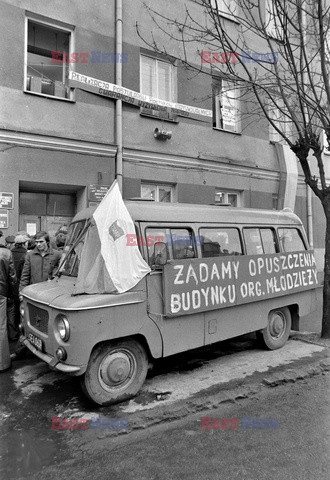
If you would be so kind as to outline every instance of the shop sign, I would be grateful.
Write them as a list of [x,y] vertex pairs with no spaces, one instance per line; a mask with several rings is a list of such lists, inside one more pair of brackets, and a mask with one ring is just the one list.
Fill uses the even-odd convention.
[[0,211],[0,229],[4,228],[8,228],[8,220],[9,214],[8,210],[2,210],[4,211]]
[[13,206],[14,200],[14,193],[0,192],[0,208],[7,209],[12,209],[15,207]]
[[314,288],[318,285],[315,257],[313,251],[305,251],[276,254],[245,256],[232,256],[215,258],[175,260],[164,265],[165,316],[170,317],[218,309],[276,297]]
[[88,198],[89,202],[95,202],[100,203],[108,191],[110,187],[109,185],[101,185],[93,184],[88,186]]

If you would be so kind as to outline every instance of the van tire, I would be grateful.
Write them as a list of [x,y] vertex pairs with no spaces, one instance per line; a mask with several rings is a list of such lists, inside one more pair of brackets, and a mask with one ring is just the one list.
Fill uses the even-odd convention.
[[278,349],[284,346],[289,337],[290,332],[291,328],[291,315],[290,311],[288,307],[283,307],[278,309],[275,309],[269,312],[268,319],[268,324],[264,329],[257,332],[257,338],[261,345],[265,348],[272,350]]
[[141,344],[133,339],[124,339],[100,344],[93,350],[85,373],[81,380],[81,384],[84,392],[90,400],[99,405],[106,406],[127,400],[135,396],[142,386],[145,380],[148,369],[148,358],[145,350]]

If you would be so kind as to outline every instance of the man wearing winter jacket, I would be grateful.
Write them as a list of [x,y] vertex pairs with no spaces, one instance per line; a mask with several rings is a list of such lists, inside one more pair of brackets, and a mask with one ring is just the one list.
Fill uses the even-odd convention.
[[20,292],[25,286],[46,281],[53,278],[53,273],[59,264],[61,257],[61,252],[54,249],[49,245],[49,235],[46,231],[37,232],[35,241],[36,245],[34,249],[27,252],[24,264],[19,287]]

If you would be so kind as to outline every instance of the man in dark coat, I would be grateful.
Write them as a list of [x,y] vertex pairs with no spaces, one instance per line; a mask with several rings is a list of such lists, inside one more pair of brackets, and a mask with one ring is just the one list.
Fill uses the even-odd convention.
[[19,234],[15,238],[15,243],[13,249],[11,250],[16,274],[17,279],[17,283],[13,288],[11,298],[8,299],[7,304],[8,337],[10,342],[17,342],[19,338],[20,311],[19,290],[19,284],[27,251],[27,245],[30,238],[26,235]]
[[11,365],[9,346],[7,328],[7,298],[10,293],[10,287],[14,286],[16,282],[16,276],[12,256],[11,251],[3,245],[0,245],[0,372],[8,369]]
[[19,287],[20,292],[27,285],[38,283],[52,279],[54,270],[58,267],[61,257],[61,252],[54,250],[49,244],[49,235],[46,231],[37,232],[35,241],[36,245],[34,249],[27,252],[24,264]]

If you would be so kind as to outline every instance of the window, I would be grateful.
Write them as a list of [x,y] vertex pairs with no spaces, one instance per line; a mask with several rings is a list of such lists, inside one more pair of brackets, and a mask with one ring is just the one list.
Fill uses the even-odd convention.
[[278,40],[283,40],[283,30],[282,25],[283,21],[283,17],[281,16],[280,5],[278,1],[274,2],[273,0],[265,0],[265,26],[266,32],[269,36]]
[[241,205],[241,196],[239,192],[235,192],[225,191],[221,189],[216,189],[215,192],[215,203],[218,204],[230,204],[231,207],[237,207]]
[[272,209],[274,210],[278,210],[279,203],[279,199],[278,194],[272,194]]
[[[176,102],[177,93],[176,92],[176,68],[171,63],[144,55],[141,55],[140,60],[140,92],[154,98],[172,102]],[[142,113],[147,113],[164,118],[173,118],[173,115],[165,111],[158,111],[145,108],[141,108]]]
[[324,130],[323,131],[323,146],[324,148],[323,153],[327,155],[330,155],[330,153],[329,142],[328,142],[326,134]]
[[195,245],[193,234],[191,230],[182,228],[180,229],[170,229],[170,234],[172,243],[173,253],[173,258],[176,259],[195,258],[195,249],[194,245]]
[[[290,137],[292,132],[292,123],[289,117],[285,113],[287,110],[284,103],[281,99],[276,99],[276,105],[269,106],[269,115],[272,120],[279,130],[283,132],[287,137]],[[285,141],[273,125],[269,124],[269,141],[280,143],[280,142],[284,143]]]
[[166,185],[146,184],[141,184],[141,197],[147,199],[152,199],[157,202],[173,202],[173,186]]
[[152,227],[146,229],[146,233],[145,244],[147,245],[148,253],[148,262],[150,266],[159,266],[157,259],[157,253],[161,253],[162,243],[164,249],[167,249],[167,259],[179,259],[194,258],[196,257],[196,253],[194,237],[192,230],[185,228],[150,228]]
[[238,6],[236,0],[211,0],[210,3],[212,8],[218,10],[219,14],[224,14],[230,16],[236,15],[238,12]]
[[[156,253],[161,254],[161,245],[164,244],[162,248],[167,251],[167,255],[169,259],[169,252],[167,243],[166,228],[146,228],[146,239],[145,244],[147,245],[148,255],[148,262],[150,266],[156,266],[160,267],[159,259]],[[155,247],[157,244],[157,252]]]
[[244,231],[244,237],[246,248],[246,253],[249,255],[254,255],[265,254],[276,253],[277,250],[276,245],[276,239],[274,230],[269,228],[261,228],[263,229],[255,228],[245,228]]
[[300,231],[294,228],[286,228],[284,229],[278,229],[279,238],[282,251],[287,252],[301,251],[306,249]]
[[238,255],[242,254],[242,250],[239,232],[238,229],[226,227],[227,228],[201,228],[199,231],[202,254],[203,257],[214,257],[226,255]]
[[213,88],[213,127],[236,133],[240,131],[240,113],[239,88],[232,82],[224,80],[216,82]]
[[69,65],[68,61],[70,54],[70,47],[72,32],[64,29],[46,24],[41,23],[27,18],[27,34],[26,57],[25,82],[25,90],[30,92],[63,98],[70,98],[70,89],[68,85],[68,77]]

